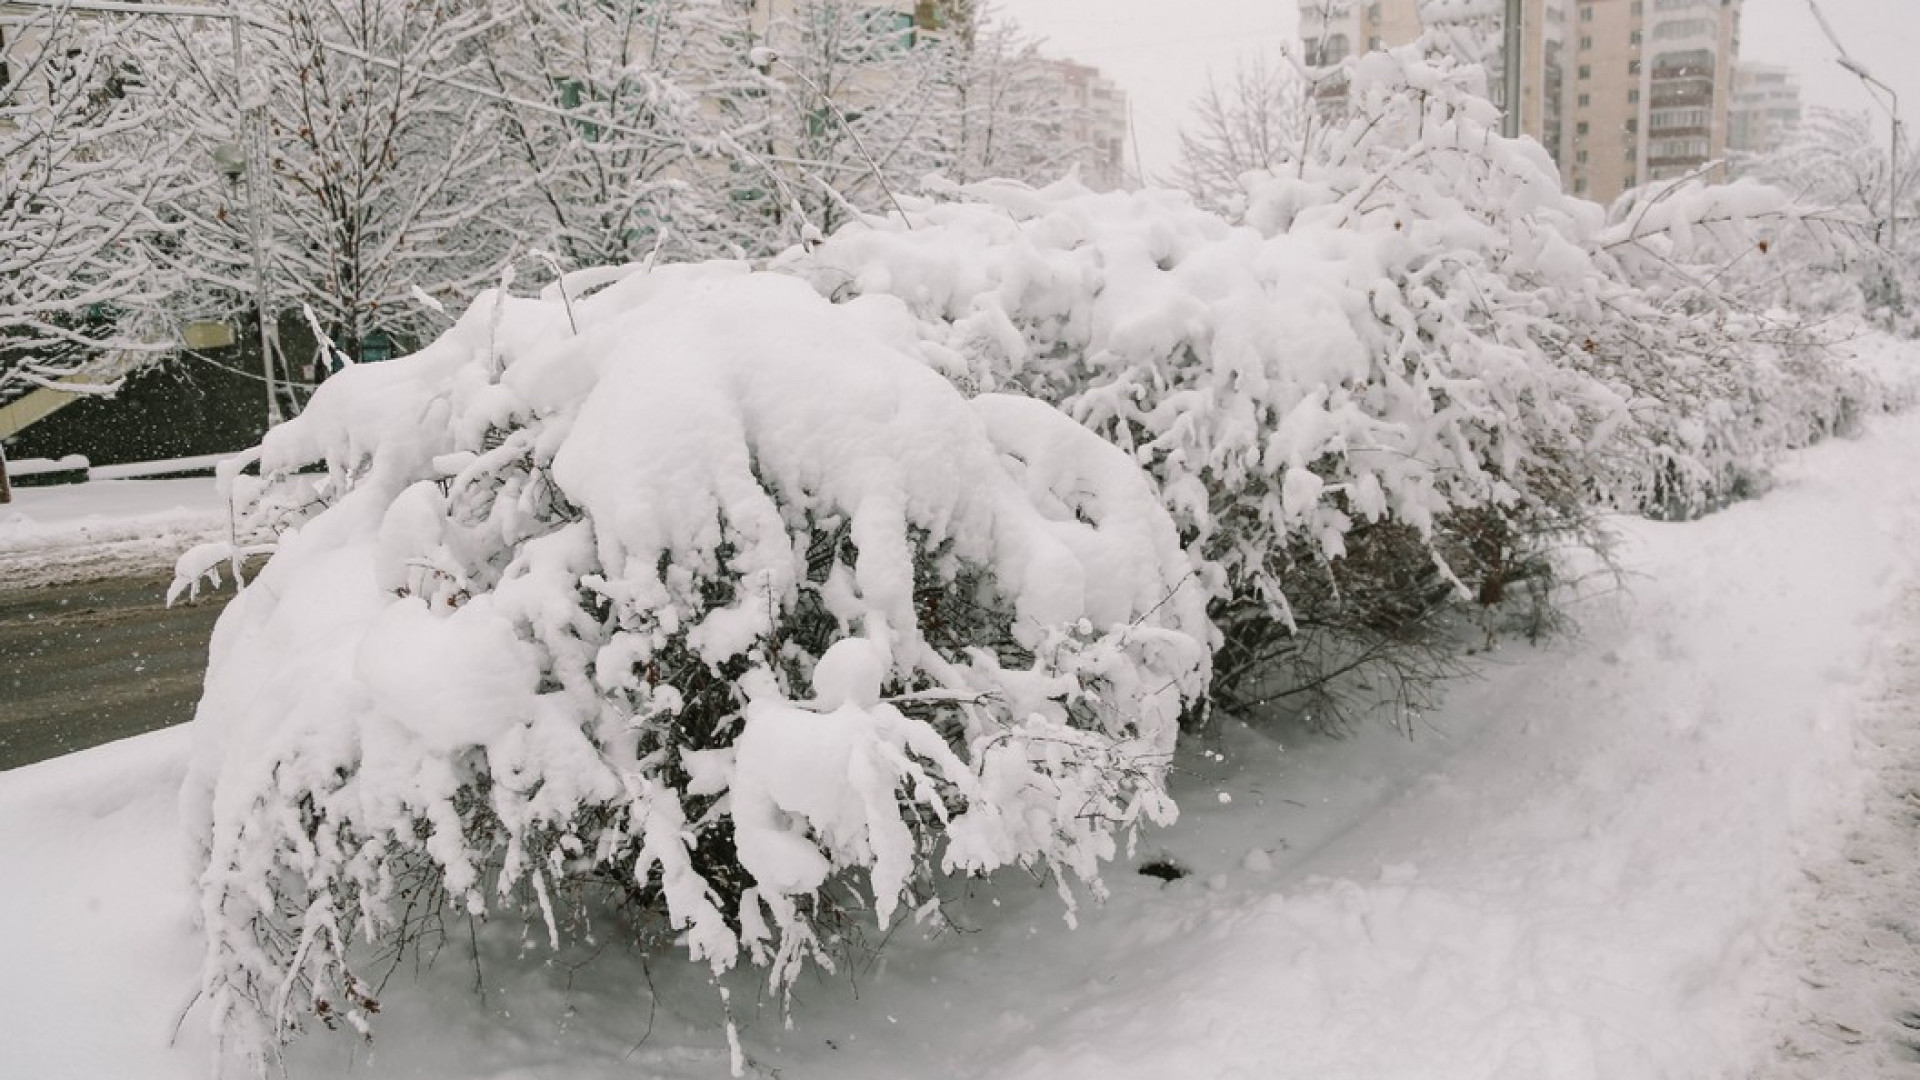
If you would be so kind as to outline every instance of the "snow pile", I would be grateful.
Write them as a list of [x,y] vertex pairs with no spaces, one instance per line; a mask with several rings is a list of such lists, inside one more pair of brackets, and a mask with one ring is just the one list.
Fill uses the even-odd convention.
[[362,1025],[377,1006],[349,946],[356,936],[404,947],[449,900],[471,912],[525,912],[557,948],[599,887],[666,918],[693,956],[723,971],[746,957],[784,984],[834,944],[834,925],[869,905],[881,925],[935,900],[936,876],[1023,865],[1099,891],[1098,869],[1141,824],[1174,816],[1163,786],[1179,715],[1205,688],[1209,626],[1190,565],[1146,478],[1126,456],[1045,405],[990,394],[968,401],[915,358],[911,322],[888,300],[833,306],[793,279],[712,264],[632,274],[586,297],[577,281],[538,300],[489,293],[435,344],[406,360],[348,370],[262,445],[261,480],[233,477],[255,520],[281,529],[277,552],[218,624],[183,809],[198,850],[210,1013],[227,1042],[257,1051],[289,1035],[303,1015]]

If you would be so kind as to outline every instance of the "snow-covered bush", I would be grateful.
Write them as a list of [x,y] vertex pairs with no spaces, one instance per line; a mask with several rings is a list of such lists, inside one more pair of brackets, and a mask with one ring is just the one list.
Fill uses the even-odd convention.
[[1857,316],[1833,309],[1827,273],[1811,269],[1814,260],[1862,258],[1867,249],[1854,222],[1825,208],[1800,204],[1785,192],[1751,181],[1710,185],[1693,179],[1636,189],[1617,201],[1596,243],[1615,276],[1632,287],[1609,304],[1610,317],[1596,328],[1591,353],[1598,370],[1636,395],[1635,423],[1624,432],[1638,478],[1616,490],[1616,505],[1668,516],[1691,515],[1751,492],[1779,453],[1849,429],[1863,415],[1900,403],[1904,394],[1857,359],[1856,337],[1870,332]]
[[1594,517],[1602,507],[1678,509],[1708,505],[1749,482],[1773,453],[1831,429],[1868,398],[1845,363],[1815,349],[1795,319],[1759,317],[1714,284],[1727,263],[1773,236],[1819,224],[1777,194],[1743,190],[1660,200],[1625,222],[1562,190],[1556,166],[1534,141],[1502,138],[1479,68],[1457,64],[1430,43],[1362,56],[1344,66],[1342,106],[1314,118],[1289,162],[1246,176],[1242,211],[1229,221],[1168,192],[1094,195],[1065,184],[1036,191],[1002,183],[942,189],[914,208],[912,224],[871,220],[784,264],[833,298],[887,294],[906,301],[948,356],[943,369],[967,390],[1013,387],[1053,402],[1148,465],[1210,580],[1214,616],[1224,635],[1214,683],[1222,699],[1241,704],[1289,695],[1310,710],[1338,703],[1342,684],[1414,695],[1462,641],[1448,619],[1466,599],[1505,616],[1524,598],[1529,630],[1553,619],[1546,602],[1557,549],[1605,546]]
[[1174,814],[1162,783],[1181,711],[1205,689],[1208,636],[1203,592],[1147,479],[1126,456],[1042,403],[995,394],[966,399],[917,359],[911,320],[890,300],[833,306],[793,279],[714,264],[631,273],[591,294],[581,277],[537,300],[488,293],[436,343],[406,360],[347,369],[262,445],[260,481],[232,477],[259,521],[280,531],[277,552],[223,615],[216,631],[184,808],[199,848],[208,1001],[227,1044],[261,1050],[312,1018],[363,1025],[375,1005],[353,941],[395,949],[446,908],[526,918],[557,943],[585,891],[604,884],[632,910],[655,911],[716,972],[748,959],[783,987],[831,945],[837,922],[868,906],[881,925],[934,900],[938,877],[1022,865],[1098,892],[1098,869],[1141,824]]
[[1462,593],[1492,603],[1542,571],[1538,549],[1567,536],[1593,543],[1585,512],[1610,428],[1625,422],[1626,400],[1573,359],[1613,285],[1585,245],[1602,223],[1599,208],[1561,196],[1552,164],[1534,144],[1499,139],[1494,110],[1471,92],[1477,75],[1438,67],[1408,51],[1366,56],[1351,73],[1352,118],[1320,128],[1311,162],[1253,182],[1245,224],[1232,224],[1169,192],[1093,195],[1064,184],[1041,190],[976,184],[917,210],[912,231],[886,222],[843,231],[791,267],[833,297],[888,293],[907,301],[955,356],[948,369],[963,386],[1014,386],[1052,401],[1150,466],[1187,538],[1211,570],[1216,619],[1226,635],[1216,680],[1232,699],[1324,690],[1332,676],[1399,678],[1437,631],[1433,616]]

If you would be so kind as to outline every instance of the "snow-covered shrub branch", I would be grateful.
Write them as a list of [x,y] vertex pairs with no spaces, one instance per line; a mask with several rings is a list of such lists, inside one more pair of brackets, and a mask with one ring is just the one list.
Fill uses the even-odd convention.
[[1173,816],[1163,783],[1180,712],[1205,691],[1209,637],[1204,593],[1146,476],[1122,453],[1042,403],[994,394],[967,399],[921,362],[911,319],[885,298],[833,306],[794,279],[711,263],[633,274],[569,302],[486,294],[440,340],[410,359],[348,369],[264,442],[254,518],[283,526],[274,557],[229,607],[216,632],[185,808],[199,847],[208,1001],[227,1044],[263,1052],[312,1016],[365,1024],[375,993],[353,942],[402,946],[422,904],[528,920],[557,942],[585,890],[599,883],[683,935],[691,955],[720,971],[749,960],[785,987],[808,961],[826,962],[839,920],[869,916],[885,924],[935,900],[940,877],[1021,865],[1098,892],[1098,870],[1141,825]]

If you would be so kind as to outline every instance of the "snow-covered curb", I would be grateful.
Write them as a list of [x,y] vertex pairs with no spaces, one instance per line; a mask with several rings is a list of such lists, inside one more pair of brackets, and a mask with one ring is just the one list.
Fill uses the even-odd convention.
[[153,480],[99,480],[88,484],[14,488],[12,503],[0,505],[0,580],[11,588],[85,576],[156,571],[169,566],[180,550],[228,531],[228,511],[211,477]]

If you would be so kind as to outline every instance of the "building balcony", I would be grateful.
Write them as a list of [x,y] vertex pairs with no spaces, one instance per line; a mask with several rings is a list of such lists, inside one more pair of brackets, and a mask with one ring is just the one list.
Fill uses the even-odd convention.
[[1651,95],[1650,108],[1659,109],[1693,107],[1709,107],[1715,102],[1711,86],[1678,88],[1665,90],[1656,85]]

